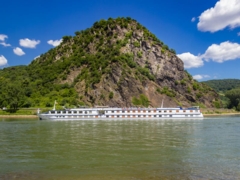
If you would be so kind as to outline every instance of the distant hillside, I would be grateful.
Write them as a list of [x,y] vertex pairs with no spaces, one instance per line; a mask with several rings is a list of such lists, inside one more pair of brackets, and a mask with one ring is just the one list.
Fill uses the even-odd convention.
[[204,81],[203,83],[207,84],[209,86],[214,89],[214,90],[218,92],[222,91],[223,92],[237,88],[240,88],[240,80],[238,79],[223,79],[221,80],[214,80]]
[[52,106],[55,98],[60,106],[85,105],[91,106],[98,105],[103,105],[124,107],[135,106],[146,106],[159,107],[163,98],[165,106],[179,106],[202,105],[208,107],[213,107],[219,99],[218,94],[205,84],[195,81],[189,73],[184,69],[182,60],[177,57],[174,50],[170,48],[135,20],[128,18],[119,18],[115,19],[109,18],[108,20],[104,20],[94,23],[92,27],[83,31],[79,31],[75,32],[75,36],[64,36],[61,44],[42,55],[27,66],[11,67],[0,70],[0,106],[9,106],[9,104],[21,107],[27,107],[32,106],[39,107]]

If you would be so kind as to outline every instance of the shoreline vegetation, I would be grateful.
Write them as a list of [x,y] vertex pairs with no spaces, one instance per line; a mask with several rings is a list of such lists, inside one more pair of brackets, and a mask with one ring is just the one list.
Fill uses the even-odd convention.
[[[18,109],[17,111],[13,112],[12,112],[8,110],[0,110],[0,118],[37,118],[37,112],[38,108],[25,108],[23,109]],[[229,116],[240,115],[240,112],[233,109],[227,109],[221,108],[223,109],[211,108],[202,108],[201,110],[204,116],[204,117],[217,116]],[[44,108],[40,110],[42,111],[40,112],[44,112],[49,110],[50,109]]]

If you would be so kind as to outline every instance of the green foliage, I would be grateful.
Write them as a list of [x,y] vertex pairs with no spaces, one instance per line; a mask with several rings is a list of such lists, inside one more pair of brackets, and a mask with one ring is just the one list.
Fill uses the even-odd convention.
[[125,34],[125,36],[128,40],[129,39],[132,37],[133,33],[134,32],[130,31],[129,32]]
[[62,39],[63,39],[63,43],[69,42],[70,41],[72,37],[70,36],[63,36]]
[[178,85],[179,83],[180,82],[176,80],[175,83],[175,85]]
[[192,85],[194,90],[196,90],[200,89],[199,83],[195,82],[194,81]]
[[150,72],[148,68],[144,67],[146,68],[138,67],[137,69],[140,73],[148,78],[148,79],[153,81],[155,78]]
[[193,79],[190,73],[186,70],[185,69],[185,73],[187,74],[189,80],[191,81]]
[[163,47],[161,50],[162,55],[163,53],[164,55],[166,51]]
[[148,107],[150,102],[147,97],[143,94],[141,94],[139,98],[135,97],[132,98],[132,102],[135,106],[139,106]]
[[203,83],[207,84],[209,86],[214,89],[214,90],[218,92],[222,91],[223,92],[228,91],[232,89],[239,88],[240,86],[240,80],[236,79],[225,79],[223,80],[214,80],[204,81]]
[[180,81],[181,85],[186,85],[186,81],[187,80],[183,79]]
[[221,107],[221,103],[219,101],[215,101],[213,102],[214,104],[215,109],[216,108],[220,108]]
[[202,97],[204,95],[201,93],[197,93],[196,96],[198,99]]
[[176,51],[174,49],[170,49],[170,53],[171,52],[174,54],[176,54]]
[[140,47],[140,43],[138,41],[134,41],[133,45],[136,47]]
[[112,93],[111,91],[109,94],[109,99],[112,99],[114,95],[113,91]]
[[161,92],[163,94],[165,94],[170,97],[175,97],[176,95],[176,94],[172,89],[171,91],[168,87],[164,87]]
[[229,98],[230,101],[229,108],[236,108],[236,110],[240,111],[240,88],[236,89],[232,89],[232,90],[226,92],[225,95],[228,99]]
[[140,58],[142,58],[142,51],[138,51],[140,52],[137,52],[137,56]]

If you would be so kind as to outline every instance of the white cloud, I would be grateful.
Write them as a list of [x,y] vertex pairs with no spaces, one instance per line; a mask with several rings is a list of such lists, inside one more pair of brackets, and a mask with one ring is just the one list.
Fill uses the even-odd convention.
[[58,40],[54,40],[56,41],[52,40],[47,41],[47,43],[55,47],[59,45],[62,41],[62,39]]
[[194,75],[193,78],[197,80],[200,80],[205,78],[209,78],[211,76],[207,75]]
[[24,39],[21,39],[19,40],[20,46],[28,48],[35,48],[40,42],[40,40],[35,41],[37,40],[31,40],[27,38]]
[[23,50],[21,48],[17,47],[13,49],[13,51],[16,55],[21,56],[25,54],[25,52],[23,52]]
[[40,57],[40,55],[39,55],[35,57],[34,60]]
[[0,44],[6,47],[11,46],[10,44],[6,44],[5,42],[0,42]]
[[7,59],[2,55],[0,55],[0,66],[6,65],[7,63]]
[[238,32],[237,35],[240,36],[240,32]]
[[191,20],[191,22],[195,22],[196,18],[194,16]]
[[227,41],[219,44],[213,44],[207,48],[207,49],[204,54],[196,56],[188,52],[186,53],[179,54],[177,55],[184,63],[184,68],[188,69],[191,68],[196,68],[200,67],[204,65],[204,59],[205,61],[209,61],[211,60],[218,63],[222,63],[226,61],[231,60],[240,59],[240,44]]
[[199,18],[199,22],[197,25],[198,29],[202,31],[206,31],[215,32],[223,29],[227,27],[234,28],[240,26],[240,1],[238,0],[219,0],[215,5],[215,6],[211,8],[206,10],[201,14]]
[[231,43],[233,42],[225,41],[227,42],[223,42],[219,45],[216,44],[212,44],[211,46],[209,46],[205,53],[201,56],[204,60],[208,61],[211,60],[216,62],[221,63],[225,61],[232,60],[240,58],[240,44],[236,43]]
[[4,41],[7,37],[8,39],[8,36],[3,34],[0,34],[0,41]]
[[200,56],[196,56],[188,52],[186,53],[179,54],[177,55],[184,63],[184,68],[188,69],[191,68],[196,68],[200,67],[204,65],[203,61]]

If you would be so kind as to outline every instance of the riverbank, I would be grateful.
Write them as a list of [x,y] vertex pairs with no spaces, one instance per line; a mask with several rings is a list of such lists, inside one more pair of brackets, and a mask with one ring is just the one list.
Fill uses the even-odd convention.
[[38,118],[38,116],[36,115],[0,115],[0,118]]
[[212,114],[203,114],[204,117],[208,117],[217,116],[240,116],[240,113],[224,113],[218,114],[214,113]]
[[[38,118],[38,116],[36,115],[0,115],[0,118]],[[205,118],[206,117],[221,116],[240,116],[240,113],[222,113],[218,114],[214,113],[212,114],[203,114]]]

